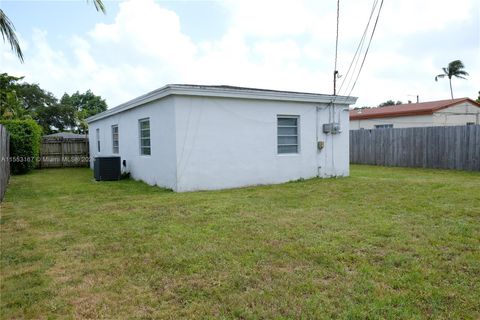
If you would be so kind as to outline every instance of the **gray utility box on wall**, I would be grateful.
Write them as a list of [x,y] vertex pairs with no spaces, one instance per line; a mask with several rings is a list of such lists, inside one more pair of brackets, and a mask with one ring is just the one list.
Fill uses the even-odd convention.
[[333,122],[334,123],[329,123],[323,124],[323,132],[328,134],[328,133],[332,134],[336,134],[341,133],[341,127],[339,123]]
[[94,176],[95,180],[99,181],[118,180],[120,179],[121,173],[120,161],[120,157],[96,157],[94,160]]

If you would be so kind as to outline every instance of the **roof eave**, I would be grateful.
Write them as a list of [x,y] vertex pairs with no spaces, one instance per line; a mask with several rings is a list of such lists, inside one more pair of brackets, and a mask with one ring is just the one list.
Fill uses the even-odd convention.
[[226,88],[200,88],[184,87],[180,85],[167,85],[163,87],[131,100],[116,107],[93,116],[86,119],[87,123],[91,123],[104,118],[145,104],[165,97],[171,95],[214,97],[266,100],[289,101],[320,103],[333,103],[342,106],[355,104],[357,97],[341,96],[326,95],[306,93],[294,93],[275,91],[267,91],[243,90],[239,91]]
[[199,96],[216,97],[248,99],[273,100],[307,102],[326,103],[330,103],[334,102],[339,105],[346,105],[355,104],[357,97],[338,96],[308,93],[299,93],[275,91],[260,91],[244,89],[245,90],[237,90],[225,88],[187,88],[176,85],[170,85],[171,90],[171,94],[176,95]]
[[136,107],[164,97],[168,95],[169,86],[165,86],[160,88],[126,102],[115,107],[107,110],[103,112],[90,117],[86,119],[87,123],[91,123],[104,118]]
[[464,103],[468,102],[475,106],[480,107],[480,103],[478,103],[469,98],[462,98],[457,101],[450,103],[445,104],[429,109],[417,111],[416,110],[404,111],[399,111],[388,113],[370,114],[366,113],[366,114],[359,113],[350,115],[350,120],[360,120],[380,118],[385,118],[406,116],[429,115],[441,110],[458,105]]
[[379,118],[387,118],[396,117],[409,116],[424,115],[428,115],[433,114],[433,110],[426,110],[428,111],[408,112],[401,112],[386,114],[361,114],[350,116],[350,120],[361,120]]
[[475,101],[469,98],[464,98],[460,100],[449,104],[437,107],[432,109],[433,112],[451,107],[464,103],[468,102],[477,107],[480,107],[480,103],[478,103]]

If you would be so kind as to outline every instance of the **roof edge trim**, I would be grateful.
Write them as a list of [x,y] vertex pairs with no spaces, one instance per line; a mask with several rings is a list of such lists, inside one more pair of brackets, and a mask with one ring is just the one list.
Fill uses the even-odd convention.
[[356,101],[358,97],[342,96],[338,96],[310,93],[306,93],[282,91],[256,90],[252,88],[232,89],[234,88],[199,86],[194,86],[172,85],[170,84],[145,94],[98,114],[88,118],[85,120],[89,123],[135,108],[153,101],[158,100],[170,95],[196,96],[207,97],[216,97],[246,99],[271,100],[284,101],[309,102],[316,103],[330,103],[334,102],[337,105],[353,105]]

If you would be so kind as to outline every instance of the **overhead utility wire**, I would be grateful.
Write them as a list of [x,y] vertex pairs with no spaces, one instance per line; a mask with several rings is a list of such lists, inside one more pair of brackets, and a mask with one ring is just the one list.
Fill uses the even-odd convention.
[[355,65],[352,71],[352,75],[351,75],[344,92],[346,93],[347,92],[351,82],[353,78],[353,74],[354,74],[357,67],[358,62],[360,59],[360,52],[362,52],[363,47],[365,40],[370,24],[372,18],[376,8],[378,1],[379,0],[374,0],[368,21],[364,31],[361,39],[358,45],[354,55],[347,71],[343,79],[339,89],[339,93],[342,89],[350,73],[350,71],[355,61]]
[[[373,3],[369,18],[361,39],[358,45],[354,55],[348,69],[346,74],[344,76],[342,82],[338,91],[340,93],[341,90],[344,84],[347,83],[347,86],[344,91],[344,96],[347,91],[348,91],[348,87],[350,86],[351,81],[353,78],[353,73],[355,73],[356,67],[360,58],[360,53],[362,52],[363,46],[370,24],[372,18],[378,3],[378,0],[374,0]],[[339,96],[335,95],[333,100],[332,103],[335,103]],[[353,70],[351,75],[350,72],[355,62],[355,65]],[[348,83],[347,80],[350,74],[350,79]]]
[[367,48],[361,65],[354,83],[348,95],[349,97],[356,84],[361,72],[363,67],[369,50],[374,34],[375,33],[379,18],[382,8],[384,0],[381,0],[379,9],[377,15],[375,23],[371,34]]
[[336,95],[336,83],[338,71],[337,68],[338,49],[339,29],[339,20],[340,4],[340,0],[337,0],[337,10],[336,29],[336,34],[335,51],[335,55],[334,72],[333,77],[334,75],[334,90],[333,94]]

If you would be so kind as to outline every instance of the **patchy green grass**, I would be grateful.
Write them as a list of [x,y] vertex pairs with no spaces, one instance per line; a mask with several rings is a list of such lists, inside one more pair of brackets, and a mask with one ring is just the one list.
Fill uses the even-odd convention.
[[133,181],[93,182],[91,170],[83,169],[39,170],[27,175],[13,177],[1,208],[1,318],[144,318],[253,318],[436,319],[480,319],[480,174],[452,171],[352,166],[352,177],[339,179],[315,179],[272,186],[255,187],[223,191],[178,194]]

